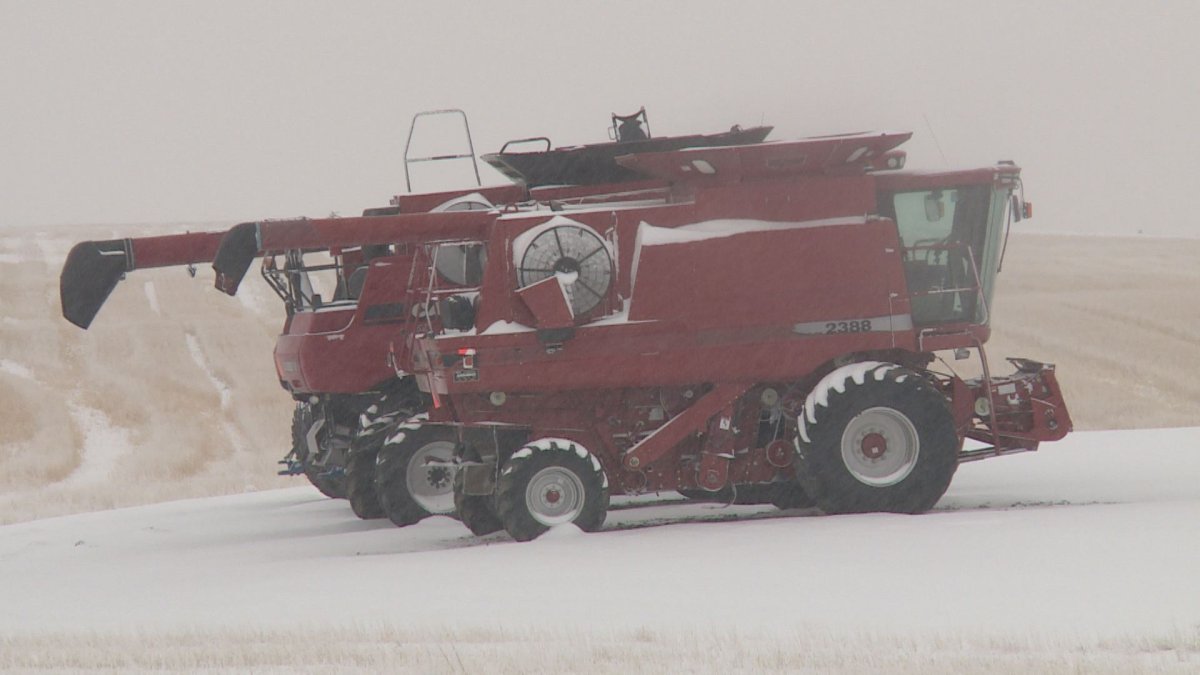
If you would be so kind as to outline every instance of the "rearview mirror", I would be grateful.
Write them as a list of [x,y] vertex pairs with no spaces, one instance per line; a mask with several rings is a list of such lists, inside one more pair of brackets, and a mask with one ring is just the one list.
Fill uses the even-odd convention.
[[924,200],[925,212],[928,221],[933,222],[942,220],[945,214],[945,205],[942,199],[942,191],[935,191],[926,195]]
[[1010,195],[1010,208],[1013,222],[1018,222],[1022,220],[1032,218],[1033,212],[1032,202],[1022,201],[1016,194]]

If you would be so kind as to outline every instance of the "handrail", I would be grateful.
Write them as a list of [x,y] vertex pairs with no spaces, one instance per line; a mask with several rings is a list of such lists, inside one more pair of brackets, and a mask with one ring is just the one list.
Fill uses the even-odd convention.
[[498,154],[504,154],[509,145],[540,141],[544,141],[546,145],[544,152],[550,151],[552,144],[549,138],[544,136],[537,137],[533,137],[510,140],[505,143],[501,148]]
[[[407,192],[412,193],[411,178],[409,168],[410,163],[471,158],[478,187],[482,187],[482,183],[466,114],[462,109],[453,108],[418,112],[413,116],[404,152],[404,163]],[[441,115],[456,114],[461,116],[467,138],[469,154],[438,155],[419,158],[410,158],[411,143],[416,124],[419,118],[429,116]]]

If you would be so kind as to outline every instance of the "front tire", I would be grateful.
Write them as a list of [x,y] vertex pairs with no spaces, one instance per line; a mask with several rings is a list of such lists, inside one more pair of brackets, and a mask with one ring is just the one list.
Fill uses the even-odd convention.
[[560,439],[545,439],[527,445],[510,457],[501,470],[496,489],[496,510],[503,527],[516,541],[531,541],[557,525],[571,523],[588,532],[597,530],[603,525],[609,505],[608,483],[600,462],[590,453],[573,442]]
[[823,512],[830,514],[877,512],[918,513],[930,510],[946,491],[957,467],[958,440],[954,420],[944,396],[920,375],[892,363],[868,362],[843,367],[826,378],[808,398],[799,421],[802,430],[797,461],[797,476],[803,489]]
[[372,519],[383,518],[387,515],[380,501],[376,487],[377,463],[379,452],[387,436],[387,429],[396,424],[395,419],[408,420],[413,418],[420,403],[419,395],[410,390],[414,387],[410,384],[406,390],[382,395],[361,415],[357,431],[350,448],[346,469],[346,495],[355,514],[361,519]]
[[375,486],[376,467],[379,450],[379,439],[373,439],[362,447],[355,447],[359,444],[352,445],[347,461],[345,481],[347,498],[355,515],[364,520],[383,518],[386,514],[380,503]]
[[378,455],[375,475],[378,500],[388,518],[396,525],[402,527],[413,524],[431,515],[452,515],[455,510],[453,483],[456,471],[449,464],[453,459],[456,442],[453,430],[439,425],[422,425],[416,420],[401,425],[396,432],[386,439]]

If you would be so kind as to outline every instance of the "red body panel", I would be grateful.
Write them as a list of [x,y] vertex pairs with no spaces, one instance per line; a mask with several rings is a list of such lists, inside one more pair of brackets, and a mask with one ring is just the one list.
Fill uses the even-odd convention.
[[394,325],[356,326],[356,310],[352,309],[296,313],[289,322],[286,332],[277,338],[275,350],[275,364],[281,381],[292,393],[366,393],[396,375],[387,362],[389,340],[395,334]]
[[644,153],[616,158],[619,164],[646,174],[673,181],[686,181],[699,185],[718,183],[738,183],[746,180],[761,179],[807,172],[833,174],[845,171],[861,175],[865,161],[882,155],[910,138],[912,133],[884,133],[880,134],[854,134],[819,138],[802,141],[713,148],[698,148],[668,152]]
[[[899,252],[893,224],[875,219],[845,224],[764,230],[694,241],[686,233],[657,245],[642,244],[630,305],[629,321],[675,321],[684,332],[743,333],[765,326],[790,326],[796,323],[891,315],[887,277],[878,273],[887,267],[899,265]],[[753,292],[754,287],[775,289],[776,293]]]
[[276,343],[275,358],[277,373],[282,384],[293,393],[362,393],[372,390],[396,375],[388,360],[393,343],[398,339],[407,313],[406,292],[413,259],[410,255],[373,259],[357,303],[333,304],[316,311],[296,312],[290,317]]
[[204,232],[136,238],[130,239],[133,256],[132,269],[151,268],[212,262],[225,232]]
[[532,314],[534,318],[534,325],[539,328],[564,328],[572,326],[575,321],[562,287],[557,278],[552,276],[518,291],[517,292],[523,303]]
[[[915,342],[911,328],[895,335],[880,323],[875,331],[849,334],[820,335],[824,323],[892,316],[891,294],[903,294],[903,286],[888,286],[903,277],[894,226],[890,221],[858,219],[856,223],[749,233],[675,245],[643,246],[627,320],[579,325],[573,338],[549,354],[531,332],[502,335],[447,336],[421,341],[424,348],[447,355],[466,348],[478,349],[478,378],[453,384],[453,374],[434,369],[434,390],[443,395],[457,391],[540,391],[642,386],[647,383],[669,385],[721,381],[770,381],[801,377],[828,360],[846,352],[889,349]],[[822,324],[797,333],[797,324]]]
[[514,184],[498,186],[471,188],[466,189],[433,193],[398,195],[391,200],[392,204],[400,208],[401,213],[425,213],[457,198],[476,193],[482,196],[493,204],[508,204],[523,200],[527,195],[526,187]]
[[480,238],[494,219],[494,213],[475,212],[420,213],[390,216],[264,221],[258,225],[259,253],[280,252],[293,249],[316,250],[372,244],[415,243]]

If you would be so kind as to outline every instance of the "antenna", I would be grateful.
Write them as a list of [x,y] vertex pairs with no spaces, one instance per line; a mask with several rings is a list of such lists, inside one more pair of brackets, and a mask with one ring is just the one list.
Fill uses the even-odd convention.
[[934,141],[939,153],[941,156],[944,163],[949,167],[949,163],[937,137],[927,116],[922,111],[922,117]]

